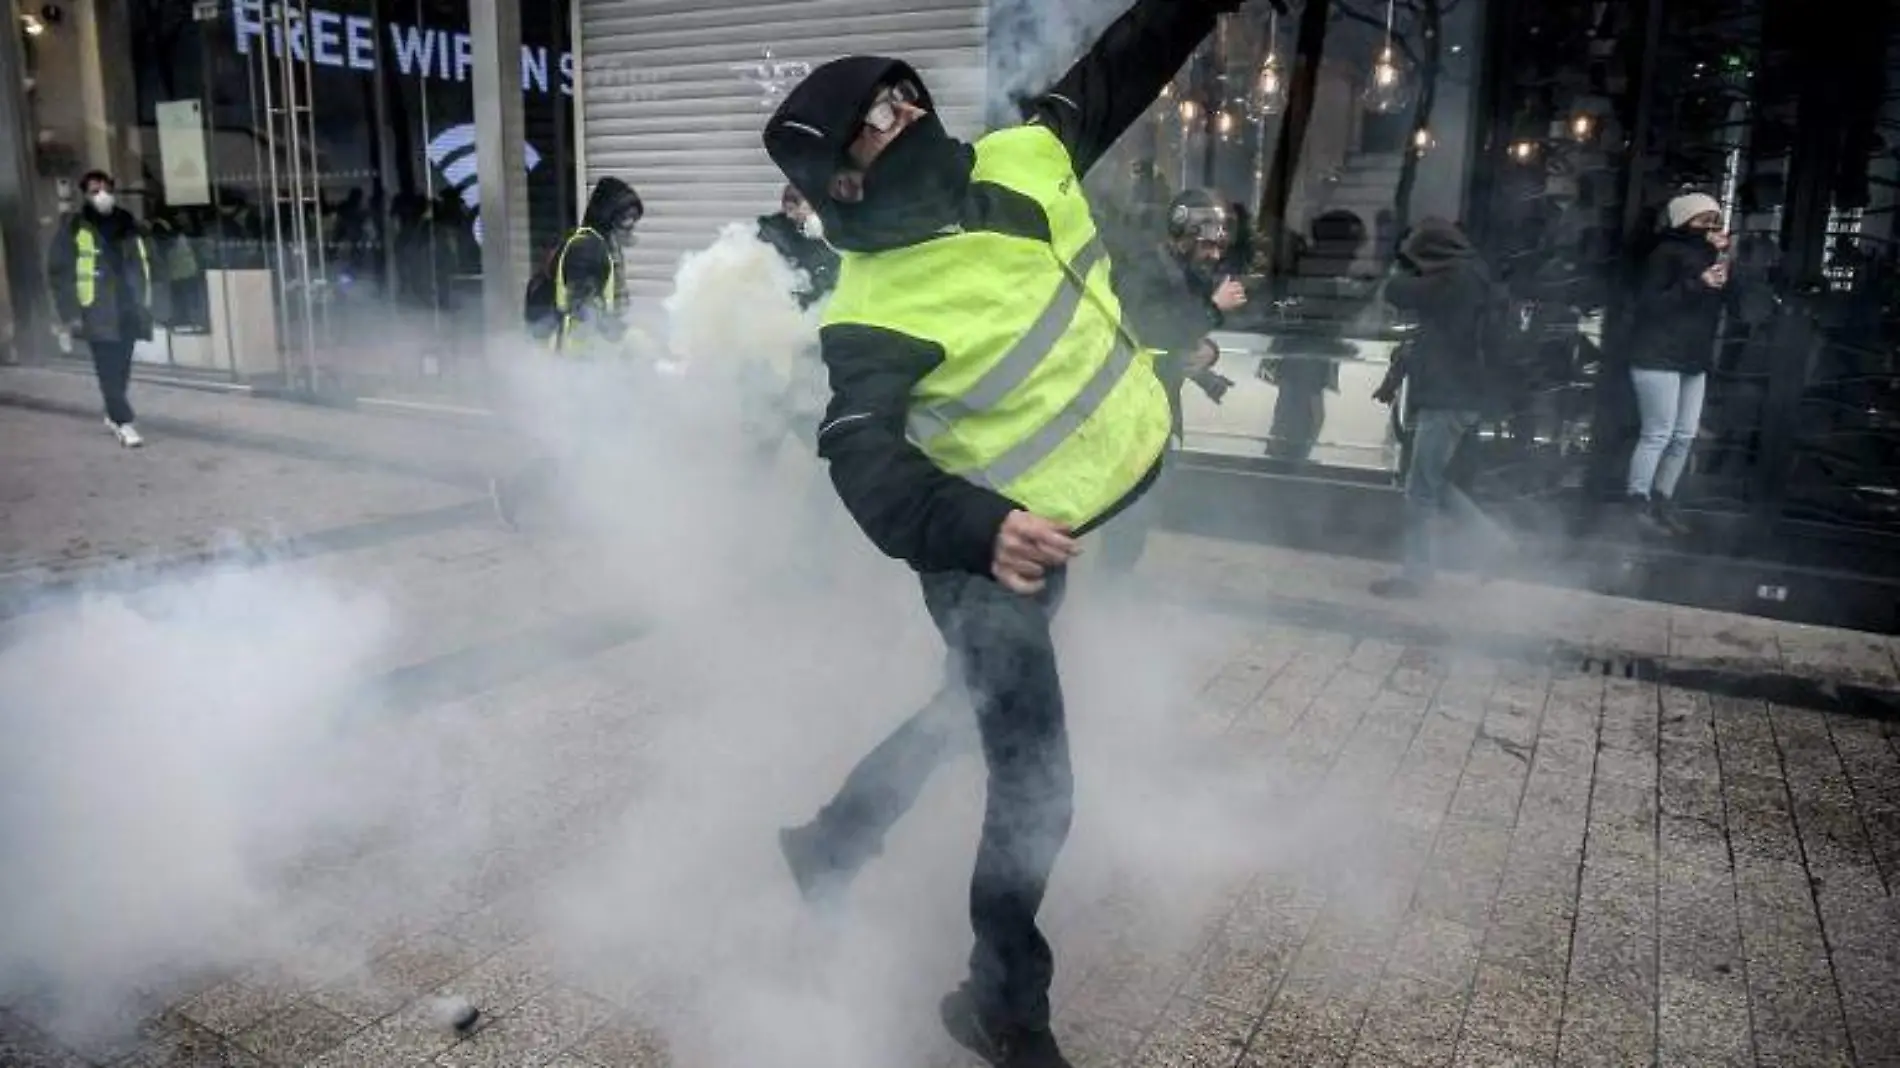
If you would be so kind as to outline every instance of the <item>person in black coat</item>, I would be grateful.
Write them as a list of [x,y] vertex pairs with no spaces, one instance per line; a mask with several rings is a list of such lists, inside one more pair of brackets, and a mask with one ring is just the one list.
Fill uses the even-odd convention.
[[128,397],[135,345],[153,337],[153,283],[159,265],[154,262],[151,245],[134,216],[117,203],[115,181],[101,170],[87,173],[80,182],[85,204],[55,232],[48,254],[48,281],[64,335],[88,343],[105,407],[105,422],[122,445],[132,449],[143,444]]
[[[1224,324],[1226,315],[1246,305],[1247,295],[1238,280],[1223,276],[1222,265],[1234,239],[1225,210],[1204,190],[1189,190],[1176,197],[1168,209],[1165,235],[1132,249],[1114,249],[1115,287],[1129,331],[1144,345],[1159,350],[1154,367],[1168,394],[1172,411],[1172,437],[1178,447],[1184,433],[1182,391],[1190,380],[1218,405],[1234,382],[1214,370],[1220,351],[1209,335]],[[1151,498],[1143,498],[1103,531],[1104,566],[1115,572],[1129,572],[1140,559],[1150,524]]]
[[1409,378],[1415,428],[1405,480],[1403,571],[1373,584],[1375,595],[1405,599],[1422,595],[1436,574],[1432,523],[1441,509],[1467,529],[1479,532],[1501,546],[1509,541],[1475,503],[1447,478],[1452,460],[1492,401],[1483,355],[1485,324],[1495,312],[1498,298],[1489,270],[1462,230],[1453,222],[1429,217],[1417,224],[1401,243],[1394,272],[1385,284],[1385,300],[1417,320],[1418,329],[1404,357],[1375,396],[1392,404],[1400,377]]
[[1629,505],[1646,533],[1684,535],[1689,529],[1672,504],[1699,426],[1728,279],[1727,244],[1719,202],[1704,193],[1690,193],[1672,199],[1666,209],[1669,227],[1644,259],[1636,293],[1628,359],[1641,422],[1640,436],[1631,456],[1627,488]]

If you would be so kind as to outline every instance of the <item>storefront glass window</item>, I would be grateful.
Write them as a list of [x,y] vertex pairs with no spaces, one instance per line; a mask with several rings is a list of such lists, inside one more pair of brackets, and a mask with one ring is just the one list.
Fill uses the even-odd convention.
[[[47,234],[73,202],[70,183],[92,166],[116,173],[124,203],[153,229],[161,256],[160,336],[138,355],[147,362],[346,392],[479,387],[480,205],[474,134],[473,56],[467,0],[327,0],[278,4],[264,0],[126,0],[76,7],[71,16],[24,32],[37,76],[32,103],[41,137],[42,225]],[[575,215],[571,101],[575,72],[568,42],[568,4],[560,2],[525,7],[522,18],[526,158],[533,245],[544,248]]]
[[1406,330],[1379,297],[1400,231],[1423,216],[1462,218],[1472,147],[1474,83],[1485,0],[1296,0],[1284,16],[1263,2],[1227,18],[1149,112],[1090,178],[1096,200],[1129,260],[1152,256],[1166,239],[1167,207],[1176,194],[1200,189],[1229,210],[1231,243],[1217,273],[1243,282],[1249,300],[1214,337],[1223,350],[1218,370],[1236,383],[1217,401],[1191,384],[1185,390],[1185,447],[1192,452],[1298,468],[1315,466],[1384,477],[1398,469],[1401,451],[1390,408],[1372,399]]

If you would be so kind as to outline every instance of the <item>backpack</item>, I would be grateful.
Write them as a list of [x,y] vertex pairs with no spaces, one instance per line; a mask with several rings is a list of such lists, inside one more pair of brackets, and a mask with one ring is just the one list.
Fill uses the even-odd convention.
[[559,260],[572,235],[564,235],[546,251],[541,265],[530,277],[525,291],[523,314],[524,324],[530,336],[537,340],[544,340],[554,335],[559,329],[561,316],[557,304],[556,274],[559,268]]

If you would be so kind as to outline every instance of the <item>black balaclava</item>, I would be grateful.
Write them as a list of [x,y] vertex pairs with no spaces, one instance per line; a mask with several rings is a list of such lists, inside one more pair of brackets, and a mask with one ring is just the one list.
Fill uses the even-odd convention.
[[[851,56],[820,66],[791,91],[768,123],[762,137],[769,155],[822,219],[828,241],[842,250],[875,251],[917,244],[960,220],[974,162],[974,148],[950,136],[937,113],[927,88],[909,64],[883,57]],[[892,141],[864,174],[862,199],[855,203],[841,203],[830,196],[831,180],[849,162],[846,152],[863,125],[864,116],[881,88],[906,79],[918,87],[924,115]]]

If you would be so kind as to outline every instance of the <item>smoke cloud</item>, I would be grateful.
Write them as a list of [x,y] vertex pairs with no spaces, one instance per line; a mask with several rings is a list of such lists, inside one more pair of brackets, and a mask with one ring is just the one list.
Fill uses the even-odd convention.
[[[132,595],[92,597],[15,622],[0,658],[0,998],[74,1038],[104,1034],[207,977],[263,966],[314,986],[351,970],[393,937],[441,923],[478,902],[498,861],[532,886],[531,936],[568,980],[625,1005],[672,1042],[678,1061],[722,1068],[886,1068],[935,1047],[935,999],[960,980],[968,943],[966,896],[985,784],[972,727],[836,917],[813,913],[798,898],[775,847],[778,828],[809,819],[853,764],[938,688],[944,652],[906,569],[873,553],[843,510],[813,452],[823,390],[814,314],[797,308],[791,271],[741,223],[681,265],[663,327],[630,340],[623,359],[556,360],[529,344],[500,362],[500,401],[520,464],[549,460],[520,535],[494,551],[495,566],[544,577],[521,603],[488,596],[481,568],[454,576],[475,587],[404,612],[364,587],[376,577],[275,562],[211,572]],[[1048,908],[1065,982],[1089,947],[1074,931],[1111,896],[1152,948],[1192,945],[1207,912],[1259,871],[1352,849],[1369,803],[1350,792],[1297,800],[1276,765],[1233,759],[1194,716],[1208,669],[1240,638],[1234,626],[1155,606],[1083,569],[1058,629],[1078,780],[1076,828]],[[449,609],[505,619],[509,635],[552,620],[637,620],[641,637],[604,653],[552,665],[514,688],[415,708],[380,699],[371,683]],[[1107,3],[1037,23],[1042,34],[1002,57],[1012,85],[1045,85],[1123,5]]]

